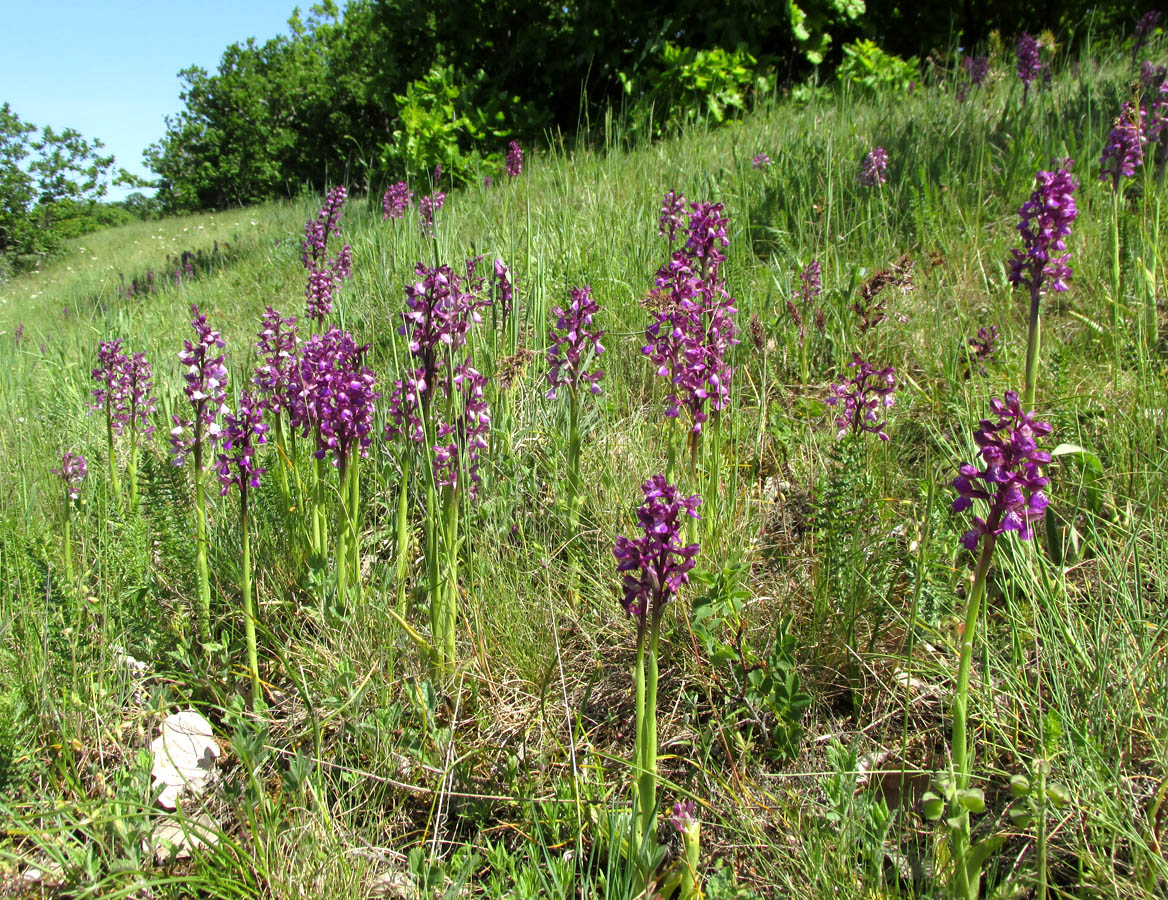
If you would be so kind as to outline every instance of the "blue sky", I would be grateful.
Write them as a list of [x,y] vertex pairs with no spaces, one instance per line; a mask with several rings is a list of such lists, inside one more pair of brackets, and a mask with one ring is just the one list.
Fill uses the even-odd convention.
[[[0,55],[0,104],[7,102],[22,121],[61,129],[72,126],[88,138],[99,138],[117,159],[117,165],[148,178],[141,152],[165,133],[164,116],[180,111],[178,71],[195,64],[214,72],[226,45],[254,36],[260,42],[288,31],[287,22],[296,4],[293,0],[254,0],[190,2],[112,0],[108,2],[69,2],[65,0],[3,0],[0,4],[5,33],[4,48]],[[111,187],[110,198],[122,197],[127,191]]]

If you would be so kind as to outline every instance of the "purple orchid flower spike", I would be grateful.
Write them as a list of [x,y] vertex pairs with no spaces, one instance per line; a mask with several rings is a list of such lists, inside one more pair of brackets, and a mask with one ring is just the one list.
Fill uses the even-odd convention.
[[584,370],[591,357],[598,357],[606,351],[600,340],[605,331],[593,327],[593,317],[599,313],[599,306],[593,298],[590,286],[571,289],[571,302],[567,310],[557,306],[552,313],[557,319],[555,327],[549,333],[548,363],[550,368],[547,377],[550,387],[546,395],[550,399],[555,399],[559,388],[566,386],[575,393],[586,383],[590,392],[597,395],[602,391],[598,383],[604,376],[604,371],[599,369],[589,373]]
[[60,477],[64,485],[68,499],[74,501],[79,499],[82,485],[88,473],[86,458],[69,450],[63,454],[62,465],[58,468],[51,468],[51,473]]
[[683,544],[681,538],[685,517],[699,518],[697,510],[701,500],[697,495],[682,497],[677,487],[668,483],[664,475],[653,476],[641,486],[646,502],[637,510],[637,520],[643,534],[633,539],[619,535],[612,551],[618,562],[618,572],[624,572],[622,605],[628,615],[636,617],[642,629],[647,619],[659,620],[665,606],[689,580],[688,572],[694,567],[699,544]]
[[1032,413],[1024,412],[1017,392],[1008,391],[1002,400],[994,398],[989,402],[996,419],[983,419],[974,437],[984,466],[980,470],[970,462],[962,465],[952,485],[959,494],[953,505],[954,511],[962,512],[971,508],[974,500],[984,501],[989,507],[986,519],[974,515],[972,528],[963,535],[962,542],[968,550],[975,550],[984,535],[996,536],[1014,530],[1023,541],[1032,538],[1033,523],[1042,517],[1050,501],[1043,491],[1049,480],[1041,473],[1041,466],[1051,460],[1050,454],[1037,448],[1037,439],[1049,435],[1052,429],[1048,423],[1035,421]]
[[895,402],[895,369],[891,367],[877,370],[874,366],[862,360],[857,352],[847,367],[857,369],[854,377],[841,383],[832,385],[832,392],[825,402],[837,412],[835,422],[839,429],[836,438],[842,438],[850,432],[857,435],[864,432],[877,434],[880,440],[885,441],[889,439],[884,429],[886,423],[880,418],[882,410],[892,407]]

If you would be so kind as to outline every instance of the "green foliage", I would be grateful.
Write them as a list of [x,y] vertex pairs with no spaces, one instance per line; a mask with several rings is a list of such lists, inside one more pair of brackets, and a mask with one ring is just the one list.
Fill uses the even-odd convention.
[[726,674],[732,687],[725,698],[724,711],[736,732],[747,742],[760,723],[765,723],[766,755],[787,761],[797,756],[803,732],[803,720],[812,699],[803,689],[796,667],[796,638],[791,632],[793,616],[784,616],[778,621],[774,638],[763,656],[748,641],[743,613],[752,594],[739,583],[750,566],[737,558],[716,572],[695,571],[691,576],[692,583],[705,589],[702,593],[695,592],[692,627],[711,663]]
[[905,92],[919,77],[919,61],[915,56],[906,61],[898,56],[887,53],[871,40],[861,39],[843,46],[844,58],[837,70],[837,77],[842,83],[874,93],[889,91]]
[[853,859],[860,861],[873,883],[882,883],[885,852],[885,839],[892,822],[892,814],[884,798],[877,792],[860,783],[859,759],[855,747],[846,747],[834,738],[827,747],[827,762],[830,774],[825,785],[826,805],[822,816],[826,827],[836,835],[838,841],[837,850],[844,865],[849,866]]
[[798,48],[811,64],[818,65],[824,62],[825,56],[833,39],[830,31],[858,19],[866,12],[865,0],[804,0],[800,3],[788,0],[787,8],[790,25]]
[[707,50],[679,46],[666,41],[658,50],[652,63],[642,66],[640,77],[621,71],[618,76],[626,93],[643,109],[652,111],[654,134],[658,136],[669,127],[679,127],[704,118],[721,125],[727,118],[745,113],[752,94],[766,92],[769,80],[758,71],[756,59],[741,48],[728,52],[720,47]]
[[87,139],[74,129],[67,128],[59,132],[47,125],[38,133],[37,126],[23,122],[5,102],[0,109],[0,256],[12,257],[21,268],[56,250],[62,240],[127,220],[122,210],[97,203],[107,190],[114,157],[101,155],[102,141]]
[[518,98],[491,92],[482,72],[470,83],[461,82],[454,66],[435,66],[422,78],[410,82],[404,94],[395,94],[399,127],[394,130],[392,141],[381,144],[379,150],[380,178],[387,180],[404,175],[418,184],[424,184],[438,164],[443,165],[445,175],[458,184],[476,182],[483,164],[483,153],[511,134],[514,122],[531,129],[539,123],[539,113],[533,105],[520,103]]

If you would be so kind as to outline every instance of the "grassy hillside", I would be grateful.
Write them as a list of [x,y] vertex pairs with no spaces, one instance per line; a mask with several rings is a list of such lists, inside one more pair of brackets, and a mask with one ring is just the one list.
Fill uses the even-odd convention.
[[[623,612],[613,544],[636,533],[642,483],[659,472],[702,498],[696,569],[662,618],[658,806],[693,798],[702,827],[699,871],[709,897],[948,896],[952,865],[944,829],[921,815],[931,774],[949,769],[952,705],[975,557],[960,544],[971,516],[951,512],[958,465],[975,460],[974,432],[993,398],[1022,388],[1029,300],[1007,280],[1019,213],[1039,171],[1068,156],[1078,181],[1069,291],[1045,295],[1036,416],[1052,425],[1043,449],[1072,444],[1046,467],[1051,505],[1034,541],[1000,537],[974,644],[970,707],[975,779],[987,808],[973,817],[974,838],[1003,835],[985,866],[987,896],[1148,897],[1162,895],[1168,871],[1160,846],[1165,782],[1165,558],[1163,186],[1141,168],[1118,203],[1097,175],[1099,155],[1133,78],[1124,54],[1069,65],[1026,103],[1006,61],[962,104],[948,79],[893,97],[819,96],[802,105],[782,101],[742,122],[645,146],[555,147],[530,155],[519,178],[449,195],[430,241],[411,215],[383,221],[379,198],[350,198],[340,224],[354,260],[330,320],[363,343],[380,392],[369,459],[360,463],[360,593],[341,598],[338,565],[310,558],[311,447],[259,448],[266,472],[250,506],[262,697],[252,711],[240,603],[239,499],[207,482],[213,643],[196,641],[197,571],[191,466],[169,465],[170,414],[190,415],[178,359],[195,304],[224,338],[232,393],[250,382],[264,308],[302,317],[305,279],[299,243],[320,199],[125,227],[85,237],[59,261],[0,287],[0,806],[0,890],[32,896],[640,896],[645,888],[628,845],[637,625]],[[455,668],[438,672],[397,617],[430,642],[424,469],[407,470],[407,582],[396,579],[404,448],[381,437],[393,384],[408,367],[407,342],[396,333],[416,263],[461,265],[477,255],[505,261],[516,277],[514,322],[487,308],[467,344],[488,383],[493,422],[477,500],[462,505]],[[738,313],[731,400],[689,461],[687,420],[664,416],[667,386],[644,355],[655,275],[671,251],[657,224],[667,190],[724,205],[730,237],[722,272]],[[165,714],[192,706],[205,714],[222,749],[215,788],[183,809],[212,819],[217,844],[163,865],[142,845],[157,820],[146,752]],[[137,508],[112,489],[104,415],[88,411],[99,342],[117,337],[154,363],[156,434],[142,447]],[[568,495],[569,403],[545,397],[551,311],[590,284],[604,330],[602,394],[580,398],[582,500],[576,527]],[[838,439],[826,399],[855,354],[896,376],[885,432]],[[1058,785],[1029,824],[1011,819],[1010,776]],[[66,450],[85,454],[90,472],[68,522],[58,467]],[[867,188],[858,178],[865,155],[879,144],[889,156],[887,183]],[[680,873],[680,840],[663,814],[661,874]],[[823,298],[799,308],[800,271],[821,262]],[[970,360],[969,338],[990,325],[1000,329],[994,360]],[[333,538],[343,531],[331,467],[323,500]],[[118,438],[114,463],[123,480],[130,447]],[[1121,293],[1113,290],[1115,225]]]

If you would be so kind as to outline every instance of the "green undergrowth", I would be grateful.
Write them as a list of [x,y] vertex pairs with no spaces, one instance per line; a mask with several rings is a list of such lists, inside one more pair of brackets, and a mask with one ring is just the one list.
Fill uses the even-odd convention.
[[[814,94],[807,104],[782,99],[743,120],[645,145],[615,137],[604,147],[552,146],[529,156],[521,178],[450,193],[432,243],[412,219],[382,221],[379,198],[351,198],[341,219],[355,274],[339,290],[337,321],[365,343],[384,397],[405,362],[396,330],[415,263],[501,257],[514,269],[523,347],[536,352],[508,389],[490,388],[496,415],[479,498],[464,521],[457,673],[442,681],[393,620],[397,461],[378,438],[361,472],[364,603],[339,618],[323,610],[305,573],[303,509],[285,509],[270,473],[252,501],[264,711],[246,712],[235,501],[211,498],[210,565],[217,647],[193,651],[196,586],[188,472],[170,467],[165,437],[182,398],[178,354],[195,304],[224,335],[233,382],[245,384],[264,307],[300,315],[305,291],[299,239],[320,198],[111,229],[73,242],[62,259],[0,287],[0,820],[0,893],[77,897],[638,896],[620,850],[629,808],[634,627],[620,609],[612,542],[632,530],[640,483],[663,469],[686,428],[662,416],[664,387],[641,352],[654,274],[669,254],[656,222],[664,191],[726,204],[731,242],[723,270],[739,311],[732,407],[722,415],[722,493],[705,499],[696,578],[665,616],[659,705],[662,805],[692,797],[702,821],[702,872],[708,897],[943,897],[948,850],[919,808],[931,774],[948,766],[949,707],[972,559],[958,543],[969,522],[950,512],[957,465],[974,457],[973,431],[992,397],[1021,386],[1026,340],[1026,301],[1006,282],[1019,205],[1031,194],[1035,171],[1070,156],[1079,180],[1070,290],[1045,302],[1038,412],[1053,425],[1052,443],[1083,447],[1050,465],[1053,527],[1033,542],[1002,540],[990,578],[971,691],[977,779],[987,801],[974,831],[1007,833],[986,869],[985,895],[1033,896],[1039,881],[1035,828],[1011,825],[1009,778],[1045,762],[1072,802],[1048,814],[1045,851],[1051,897],[1160,897],[1168,871],[1161,850],[1165,795],[1165,416],[1163,189],[1142,174],[1132,181],[1122,232],[1121,332],[1111,336],[1111,200],[1096,161],[1132,76],[1122,53],[1064,68],[1025,105],[1008,65],[962,105],[944,78],[891,97]],[[204,802],[219,841],[185,861],[160,866],[142,846],[154,819],[144,752],[165,713],[190,705],[207,714],[224,749],[219,786]],[[153,361],[160,400],[156,436],[142,459],[139,510],[119,508],[107,479],[104,422],[87,411],[98,342],[118,335]],[[549,311],[590,283],[606,330],[603,393],[583,404],[581,529],[571,536],[564,498],[567,405],[544,398]],[[887,412],[889,441],[838,441],[823,401],[854,353],[898,372],[897,404]],[[67,586],[60,561],[62,490],[49,471],[69,449],[91,460],[74,531],[79,588]],[[118,288],[185,251],[211,253],[216,242],[234,248],[230,258],[143,296],[125,297]],[[809,324],[803,347],[786,305],[813,257],[823,263],[822,329]],[[1000,328],[998,358],[967,378],[966,340],[989,324]],[[864,154],[879,144],[890,156],[888,183],[869,189],[856,179]],[[488,376],[505,366],[488,310],[476,350]],[[862,286],[906,256],[912,273],[867,301]],[[421,506],[411,508],[411,577],[421,578]],[[668,867],[681,844],[663,816]],[[410,602],[406,619],[427,631],[426,611]]]

